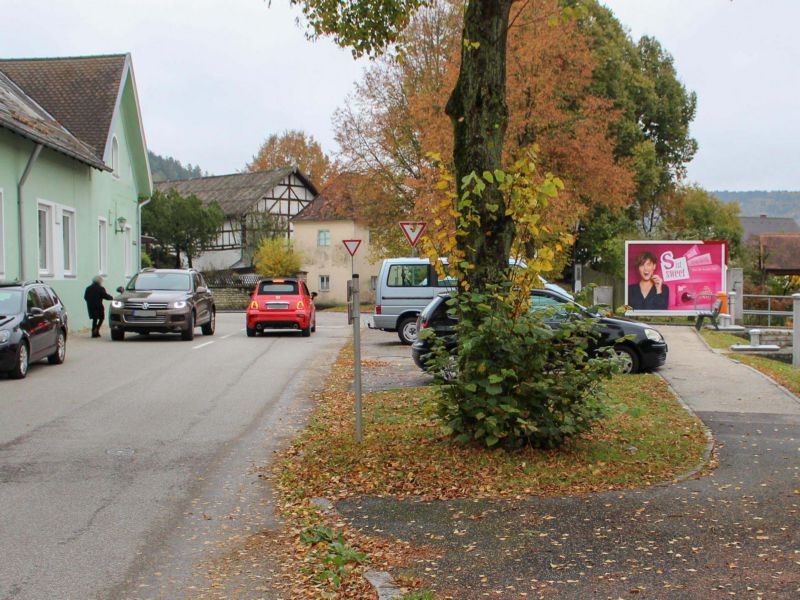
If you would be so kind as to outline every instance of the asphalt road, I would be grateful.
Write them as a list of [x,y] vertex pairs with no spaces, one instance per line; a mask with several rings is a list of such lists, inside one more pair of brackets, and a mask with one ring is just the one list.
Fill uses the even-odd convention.
[[53,367],[45,362],[32,367],[26,381],[0,380],[0,599],[31,600],[78,599],[181,598],[197,581],[197,568],[216,547],[214,542],[254,527],[268,527],[271,514],[269,491],[252,469],[268,462],[272,453],[304,420],[313,390],[319,388],[334,356],[351,335],[344,314],[319,314],[317,332],[307,339],[291,332],[246,338],[243,314],[218,314],[216,335],[183,342],[178,337],[129,335],[124,343],[110,341],[107,328],[102,339],[91,340],[86,332],[70,336],[65,364]]

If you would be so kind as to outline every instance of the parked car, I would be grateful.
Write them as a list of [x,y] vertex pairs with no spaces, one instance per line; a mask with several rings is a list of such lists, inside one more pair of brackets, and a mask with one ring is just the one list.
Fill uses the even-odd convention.
[[314,303],[317,292],[310,293],[305,282],[297,278],[266,278],[259,281],[252,294],[246,315],[246,333],[249,338],[267,329],[296,329],[301,331],[303,337],[309,337],[316,329],[316,311]]
[[0,283],[0,372],[6,372],[11,378],[20,379],[26,377],[30,364],[46,358],[50,364],[61,364],[65,361],[68,330],[68,316],[60,299],[52,288],[40,281]]
[[[596,322],[596,348],[613,347],[620,360],[623,373],[636,373],[657,368],[665,363],[668,349],[667,344],[659,331],[647,325],[627,319],[600,316],[591,312],[567,296],[551,289],[537,289],[532,292],[531,310],[555,309],[547,319],[547,324],[556,328],[572,311],[557,309],[571,304],[578,313]],[[419,316],[418,329],[431,329],[437,336],[442,338],[447,349],[453,353],[457,347],[457,321],[449,310],[448,301],[451,297],[449,293],[443,293],[436,297]],[[427,371],[427,361],[431,352],[433,339],[427,338],[418,340],[412,346],[412,356],[416,365]]]
[[[401,342],[408,345],[413,344],[417,335],[417,318],[421,312],[438,294],[455,290],[456,281],[451,278],[439,279],[434,267],[427,258],[388,258],[383,261],[378,275],[375,293],[375,305],[371,328],[392,332],[396,331]],[[572,298],[570,294],[557,285],[541,280],[544,286]],[[525,268],[525,263],[511,258],[508,264]],[[447,264],[446,259],[440,259],[443,263]]]
[[112,340],[123,341],[127,331],[146,335],[154,332],[163,333],[180,333],[183,340],[193,341],[196,327],[200,326],[204,335],[214,335],[216,310],[213,296],[201,274],[193,269],[144,269],[131,278],[126,286],[117,288],[118,296],[111,301],[109,324]]

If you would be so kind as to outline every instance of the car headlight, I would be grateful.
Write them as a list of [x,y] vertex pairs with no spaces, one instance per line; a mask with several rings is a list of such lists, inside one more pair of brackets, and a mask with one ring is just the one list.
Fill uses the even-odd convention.
[[173,308],[177,309],[181,309],[186,307],[187,303],[186,301],[175,301],[172,305]]
[[6,343],[10,338],[10,332],[8,331],[0,331],[0,344],[2,343]]
[[658,330],[646,328],[644,331],[646,337],[650,340],[654,342],[662,342],[665,340]]
[[124,302],[119,300],[112,300],[111,304],[112,308],[123,308],[124,304]]

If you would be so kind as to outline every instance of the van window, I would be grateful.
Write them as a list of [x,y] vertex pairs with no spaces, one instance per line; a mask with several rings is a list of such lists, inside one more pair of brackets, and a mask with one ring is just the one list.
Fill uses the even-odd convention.
[[429,265],[425,264],[417,265],[391,265],[388,274],[388,287],[427,287],[429,284]]

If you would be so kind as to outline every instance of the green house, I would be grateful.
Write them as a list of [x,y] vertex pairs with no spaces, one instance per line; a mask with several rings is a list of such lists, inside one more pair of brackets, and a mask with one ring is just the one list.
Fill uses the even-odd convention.
[[104,276],[107,290],[124,284],[139,268],[141,207],[152,194],[152,181],[130,54],[100,56],[30,59],[0,59],[0,280],[44,280],[57,291],[68,310],[72,330],[89,326],[82,292],[96,274]]

